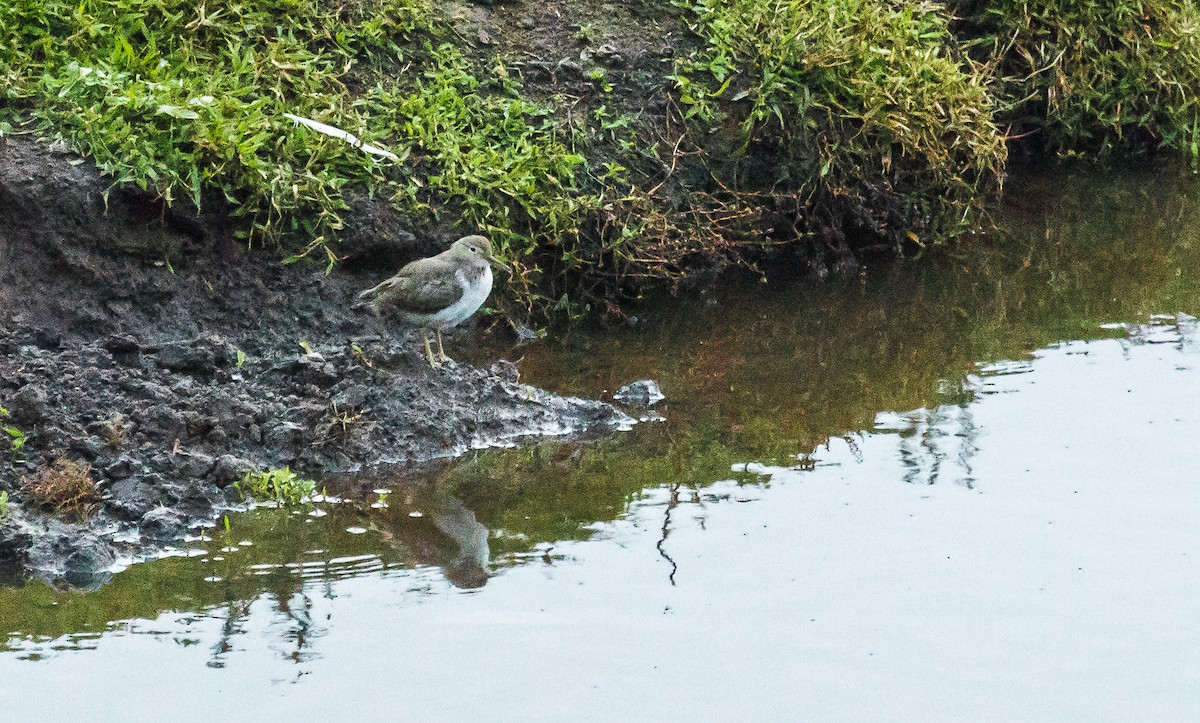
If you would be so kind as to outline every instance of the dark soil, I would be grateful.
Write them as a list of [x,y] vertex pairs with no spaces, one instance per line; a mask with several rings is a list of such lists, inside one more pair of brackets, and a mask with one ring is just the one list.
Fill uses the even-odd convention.
[[[632,421],[609,404],[556,396],[519,383],[517,366],[501,360],[485,370],[458,364],[434,371],[425,362],[418,334],[350,309],[356,292],[393,273],[398,264],[445,246],[455,233],[412,234],[384,203],[358,202],[340,248],[350,257],[331,274],[303,264],[281,265],[274,254],[248,250],[234,239],[219,211],[205,216],[169,208],[135,189],[112,188],[91,164],[27,138],[9,137],[0,144],[0,404],[29,439],[12,464],[0,464],[0,490],[10,493],[9,519],[0,526],[0,574],[28,575],[79,585],[97,584],[118,558],[143,556],[213,519],[237,497],[231,485],[247,471],[284,466],[310,476],[415,463],[522,436],[612,429]],[[83,522],[41,509],[21,491],[21,481],[61,457],[88,462],[104,498],[95,514]]]

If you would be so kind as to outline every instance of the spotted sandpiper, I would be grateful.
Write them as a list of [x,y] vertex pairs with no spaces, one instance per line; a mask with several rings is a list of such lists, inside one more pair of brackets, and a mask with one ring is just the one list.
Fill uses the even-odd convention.
[[[358,294],[362,304],[385,316],[395,316],[407,323],[421,328],[425,349],[430,366],[436,369],[449,360],[442,346],[442,331],[454,327],[472,315],[484,302],[492,289],[493,279],[490,263],[500,263],[493,255],[490,241],[481,235],[469,235],[456,240],[450,248],[435,256],[419,259],[406,265],[395,275],[374,287]],[[437,331],[438,355],[434,357],[428,334],[429,329]]]

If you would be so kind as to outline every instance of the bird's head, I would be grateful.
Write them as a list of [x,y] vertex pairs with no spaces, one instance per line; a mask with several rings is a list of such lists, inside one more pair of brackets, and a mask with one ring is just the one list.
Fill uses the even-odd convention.
[[486,237],[479,235],[469,235],[456,240],[450,249],[457,256],[470,259],[483,259],[490,263],[495,264],[507,270],[507,266],[493,255],[491,242]]

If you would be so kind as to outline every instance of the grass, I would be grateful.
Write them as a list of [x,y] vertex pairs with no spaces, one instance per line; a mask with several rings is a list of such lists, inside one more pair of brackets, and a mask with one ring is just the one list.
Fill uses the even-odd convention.
[[4,491],[0,491],[0,526],[3,526],[7,522],[9,515],[8,501],[9,499],[8,492]]
[[[183,0],[6,2],[0,10],[0,60],[6,88],[0,96],[0,123],[63,139],[93,160],[119,184],[136,184],[171,204],[220,205],[243,222],[239,233],[249,244],[258,240],[288,247],[292,259],[316,257],[331,265],[338,259],[335,240],[345,221],[347,186],[390,197],[419,222],[450,222],[491,231],[502,250],[513,255],[560,232],[572,209],[568,189],[578,158],[553,140],[538,108],[520,100],[501,78],[477,79],[459,50],[437,39],[443,33],[427,0],[364,0],[336,5],[309,0],[257,0],[211,8]],[[402,161],[395,164],[289,122],[286,113],[334,125],[395,153]]]
[[400,155],[407,156],[403,180],[389,188],[395,205],[444,222],[478,230],[491,238],[500,256],[515,262],[518,291],[530,296],[541,277],[536,255],[551,247],[559,250],[558,258],[572,264],[571,250],[579,243],[585,218],[597,201],[576,186],[576,179],[583,169],[586,159],[566,146],[562,132],[552,120],[550,109],[522,99],[520,85],[499,65],[482,73],[452,45],[444,44],[432,49],[429,61],[434,68],[419,78],[412,90],[379,85],[370,90],[358,104],[388,116],[387,135],[408,140]]
[[236,488],[245,500],[264,501],[273,501],[282,506],[302,504],[310,499],[316,490],[314,480],[300,478],[287,467],[261,472],[249,472],[236,484]]
[[1004,106],[1001,114],[1016,136],[1026,137],[1034,149],[1056,154],[1106,157],[1162,148],[1178,153],[1194,164],[1200,157],[1200,9],[1192,0],[1053,0],[1046,2],[960,0],[949,4],[960,21],[954,25],[976,58],[995,69],[994,93]]
[[73,515],[81,519],[88,517],[97,510],[100,500],[100,494],[88,463],[63,457],[57,457],[50,466],[43,466],[33,475],[22,480],[22,489],[31,501],[60,515]]

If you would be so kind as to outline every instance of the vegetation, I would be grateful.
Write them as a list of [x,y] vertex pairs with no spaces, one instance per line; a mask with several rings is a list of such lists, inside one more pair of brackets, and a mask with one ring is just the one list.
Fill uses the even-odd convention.
[[10,416],[7,409],[0,407],[0,430],[3,434],[0,439],[5,441],[8,445],[11,458],[13,462],[16,462],[28,439],[27,434],[18,427],[10,424],[2,424],[3,420]]
[[[237,232],[248,244],[275,244],[289,260],[310,257],[331,266],[339,259],[337,240],[355,198],[387,199],[421,228],[457,226],[487,233],[516,268],[511,287],[524,304],[575,310],[581,301],[603,300],[612,311],[625,293],[701,269],[754,261],[785,245],[817,268],[879,245],[896,250],[941,242],[984,221],[983,207],[999,186],[1006,159],[1006,135],[1037,134],[1050,152],[1106,153],[1130,145],[1164,145],[1197,157],[1200,57],[1197,7],[1186,0],[996,3],[881,0],[662,0],[637,6],[692,34],[655,82],[674,91],[661,114],[628,99],[617,72],[585,62],[579,81],[523,84],[515,46],[472,51],[432,0],[358,0],[332,5],[311,0],[254,0],[211,7],[182,0],[18,0],[0,4],[0,133],[32,131],[88,154],[118,184],[135,184],[168,204],[226,212],[242,222]],[[590,48],[612,31],[600,18],[583,18],[571,41]],[[345,131],[339,139],[316,123]]]
[[82,519],[94,513],[100,501],[100,494],[88,463],[59,456],[50,466],[42,467],[33,475],[23,480],[22,487],[29,500],[62,515],[70,514]]
[[948,4],[960,19],[955,28],[975,57],[993,69],[995,93],[1004,106],[1002,114],[1016,137],[1029,137],[1031,145],[1053,153],[1108,156],[1160,146],[1175,150],[1195,163],[1200,155],[1200,25],[1200,6],[1190,0],[1054,0],[1047,2],[959,0]]
[[1005,160],[1005,143],[993,120],[993,104],[981,75],[955,49],[945,15],[929,4],[880,0],[829,0],[781,2],[697,0],[686,4],[692,12],[692,28],[706,43],[682,63],[676,79],[687,116],[702,127],[729,130],[709,137],[703,156],[721,188],[734,191],[749,190],[793,217],[790,231],[821,232],[821,238],[839,241],[858,229],[889,240],[897,247],[903,240],[941,240],[976,223],[984,192],[998,184]]
[[8,501],[9,499],[8,492],[4,491],[0,491],[0,526],[4,525],[7,522],[9,514]]
[[313,480],[300,478],[287,467],[261,472],[249,472],[236,485],[244,500],[273,501],[280,505],[297,505],[309,500],[315,492],[315,484]]
[[[91,157],[118,183],[134,183],[170,203],[227,204],[231,214],[244,220],[243,237],[285,242],[297,250],[293,258],[315,254],[332,264],[337,258],[332,244],[348,206],[344,190],[353,185],[370,194],[383,193],[421,218],[456,220],[494,233],[502,246],[553,238],[561,226],[554,221],[572,204],[566,190],[579,159],[555,142],[542,123],[540,110],[514,96],[511,87],[496,79],[477,80],[456,48],[439,41],[428,0],[385,0],[331,5],[311,0],[248,2],[214,8],[185,1],[55,0],[0,4],[0,66],[5,74],[0,119],[10,129],[28,120],[39,133],[59,137]],[[351,130],[362,141],[389,148],[402,162],[385,161],[330,138],[291,126],[287,113]]]

